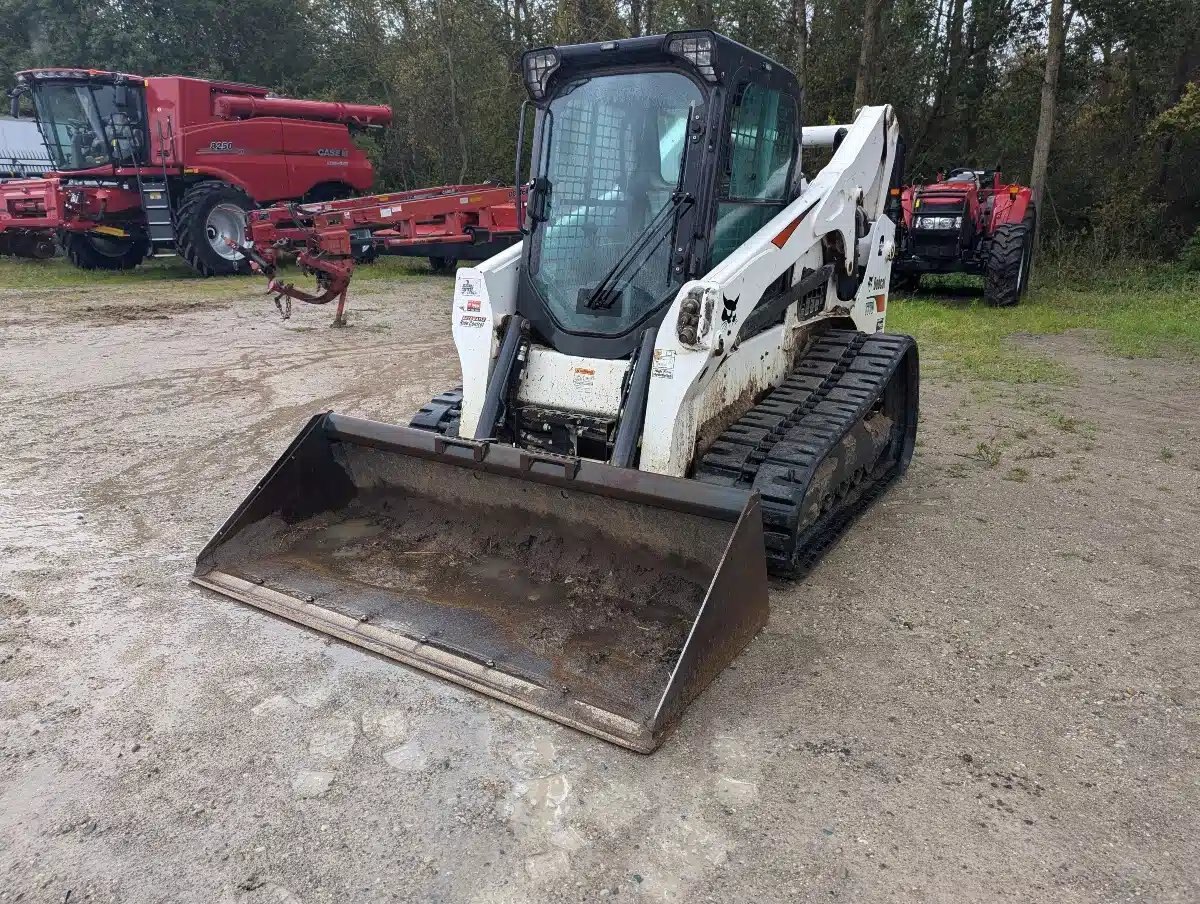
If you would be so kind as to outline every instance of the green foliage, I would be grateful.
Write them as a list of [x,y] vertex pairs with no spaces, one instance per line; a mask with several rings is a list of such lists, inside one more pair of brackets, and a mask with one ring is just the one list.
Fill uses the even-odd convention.
[[1200,272],[1200,227],[1198,227],[1185,245],[1181,252],[1180,260],[1184,267],[1190,271],[1195,272]]
[[[259,83],[293,96],[390,103],[396,112],[393,128],[363,141],[379,167],[379,186],[396,190],[464,180],[511,180],[516,113],[524,95],[516,64],[522,49],[558,42],[597,40],[712,26],[802,72],[807,122],[843,122],[851,116],[865,0],[258,0],[251,7],[222,0],[0,0],[0,83],[8,84],[16,69],[40,65],[81,65],[152,74],[178,73]],[[1200,3],[1188,0],[1073,0],[1042,226],[1043,237],[1054,250],[1113,260],[1133,254],[1172,259],[1200,223],[1200,59]],[[965,164],[1000,166],[1009,180],[1027,181],[1037,124],[1045,51],[1047,3],[1032,0],[888,0],[880,27],[877,58],[870,61],[868,99],[896,107],[908,144],[909,176],[928,179],[939,168]]]
[[1154,121],[1151,128],[1151,132],[1185,135],[1200,135],[1200,82],[1191,82],[1187,86],[1182,97],[1178,103],[1161,113]]

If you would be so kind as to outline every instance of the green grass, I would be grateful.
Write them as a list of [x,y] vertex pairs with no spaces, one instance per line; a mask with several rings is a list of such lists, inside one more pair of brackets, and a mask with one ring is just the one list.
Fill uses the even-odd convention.
[[1200,358],[1200,319],[1196,315],[1196,301],[1200,296],[1200,275],[1176,268],[1141,266],[1090,274],[1045,267],[1038,272],[1030,292],[1018,307],[993,310],[982,303],[977,282],[955,277],[929,281],[929,287],[913,297],[896,295],[889,310],[888,329],[915,335],[925,352],[951,375],[1017,383],[1069,383],[1072,379],[1070,368],[1015,341],[1020,336],[1060,334],[1070,329],[1094,330],[1101,347],[1124,358],[1166,356]]
[[[131,271],[86,271],[76,268],[60,255],[49,261],[33,261],[0,256],[0,288],[19,288],[40,289],[61,287],[134,286],[152,282],[172,281],[201,283],[205,280],[193,272],[178,258],[152,259]],[[431,275],[425,258],[385,257],[373,264],[355,267],[354,282],[406,279]],[[223,279],[222,284],[237,285],[263,282],[263,276],[252,275]],[[301,285],[310,280],[290,264],[281,268],[281,273]]]

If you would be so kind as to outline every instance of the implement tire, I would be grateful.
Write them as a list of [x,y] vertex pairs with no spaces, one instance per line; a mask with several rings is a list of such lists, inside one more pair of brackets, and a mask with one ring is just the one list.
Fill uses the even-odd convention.
[[142,263],[150,251],[149,240],[142,233],[131,233],[126,239],[90,233],[60,231],[58,238],[65,255],[74,266],[84,270],[96,270],[119,271],[132,269]]
[[1016,224],[1006,224],[998,227],[992,239],[988,255],[985,278],[984,299],[987,304],[994,307],[1006,307],[1018,304],[1027,287],[1029,266],[1032,260],[1033,232],[1026,223]]
[[187,189],[176,211],[176,244],[178,253],[195,272],[202,276],[239,275],[251,272],[249,261],[228,245],[230,239],[241,243],[245,233],[246,214],[256,206],[254,200],[237,186],[214,180],[199,183]]

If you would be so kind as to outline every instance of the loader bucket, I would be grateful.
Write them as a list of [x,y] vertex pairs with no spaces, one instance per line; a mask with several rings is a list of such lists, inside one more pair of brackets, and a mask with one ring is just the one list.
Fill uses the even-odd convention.
[[652,752],[689,702],[744,648],[768,618],[767,585],[759,498],[742,491],[580,460],[534,453],[329,413],[314,417],[248,498],[201,552],[192,580],[197,584],[634,750]]

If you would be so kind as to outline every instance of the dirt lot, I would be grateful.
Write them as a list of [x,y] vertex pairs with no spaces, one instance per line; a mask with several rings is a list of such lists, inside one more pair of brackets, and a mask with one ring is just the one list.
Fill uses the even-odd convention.
[[193,557],[313,411],[327,408],[394,421],[457,380],[448,326],[450,281],[425,278],[361,283],[347,330],[328,330],[329,311],[306,308],[285,325],[250,282],[161,281],[104,288],[0,289],[0,416],[7,444],[0,470],[0,902],[562,902],[609,898],[654,901],[1194,901],[1200,899],[1200,567],[1200,378],[1194,363],[1109,358],[1087,333],[1023,339],[1077,376],[1059,387],[949,381],[933,366],[923,391],[923,433],[913,469],[802,585],[774,585],[770,626],[690,710],[678,731],[654,757],[636,756],[188,586]]

